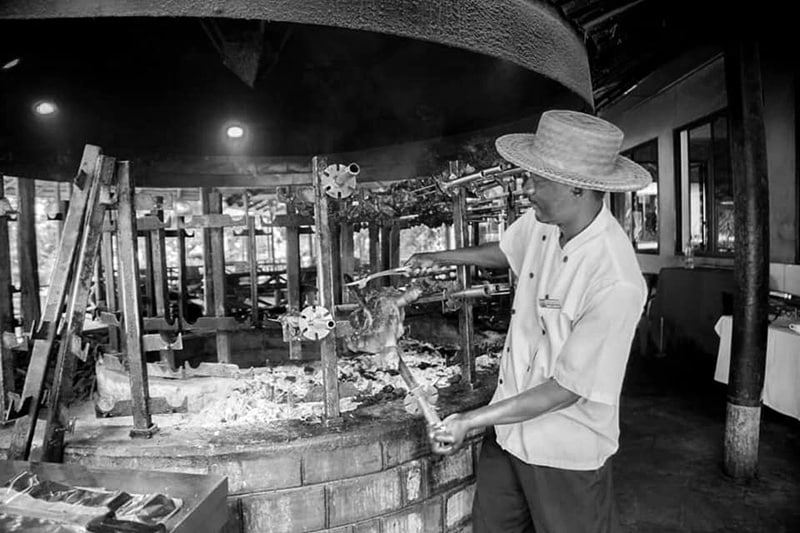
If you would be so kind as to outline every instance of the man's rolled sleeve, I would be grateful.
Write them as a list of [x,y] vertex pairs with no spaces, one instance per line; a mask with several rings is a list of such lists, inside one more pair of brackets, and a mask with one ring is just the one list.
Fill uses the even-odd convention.
[[553,377],[559,384],[586,399],[610,405],[617,405],[620,394],[626,366],[634,334],[643,309],[644,301],[643,288],[630,283],[617,282],[593,291],[584,313],[578,317],[556,361]]
[[526,252],[530,243],[530,238],[533,231],[533,225],[535,218],[532,219],[532,210],[519,218],[507,228],[502,237],[499,244],[500,249],[506,256],[513,273],[518,276],[522,268]]

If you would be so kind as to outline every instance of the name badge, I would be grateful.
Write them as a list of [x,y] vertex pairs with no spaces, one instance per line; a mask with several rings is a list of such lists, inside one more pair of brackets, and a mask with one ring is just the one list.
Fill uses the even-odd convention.
[[539,305],[541,308],[552,309],[561,309],[562,305],[560,300],[552,298],[539,298]]

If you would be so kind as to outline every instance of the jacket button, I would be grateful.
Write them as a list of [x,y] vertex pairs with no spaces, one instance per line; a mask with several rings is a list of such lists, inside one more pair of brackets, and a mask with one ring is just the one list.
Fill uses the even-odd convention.
[[546,240],[546,236],[544,234],[542,237],[542,241],[545,241]]
[[499,384],[502,385],[503,383],[503,379],[501,379],[503,378],[499,379]]
[[515,314],[515,308],[514,310],[512,307],[511,312],[512,315]]
[[566,255],[563,259],[563,261],[565,264],[568,260],[568,258]]
[[533,278],[534,277],[534,273],[532,272],[529,273],[529,278]]

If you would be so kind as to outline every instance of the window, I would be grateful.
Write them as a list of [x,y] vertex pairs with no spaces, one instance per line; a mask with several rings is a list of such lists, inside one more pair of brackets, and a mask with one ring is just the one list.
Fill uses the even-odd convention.
[[679,236],[678,245],[682,249],[690,244],[698,254],[722,256],[731,255],[734,250],[734,203],[727,116],[725,112],[721,112],[677,131],[676,138],[678,163],[680,212]]
[[641,165],[651,173],[653,180],[651,184],[642,190],[630,193],[614,193],[611,198],[611,205],[612,211],[629,236],[637,253],[658,253],[659,249],[658,187],[658,143],[656,138],[629,150],[622,154]]

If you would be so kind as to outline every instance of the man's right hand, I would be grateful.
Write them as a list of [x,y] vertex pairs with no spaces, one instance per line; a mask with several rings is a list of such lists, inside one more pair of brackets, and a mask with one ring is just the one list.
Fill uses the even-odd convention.
[[431,271],[438,268],[443,265],[440,261],[438,252],[422,252],[413,254],[406,262],[405,265],[411,267],[410,275],[415,277],[425,275]]

